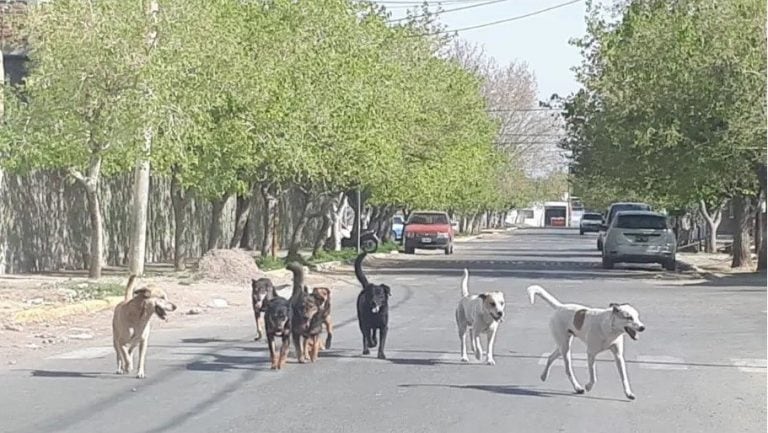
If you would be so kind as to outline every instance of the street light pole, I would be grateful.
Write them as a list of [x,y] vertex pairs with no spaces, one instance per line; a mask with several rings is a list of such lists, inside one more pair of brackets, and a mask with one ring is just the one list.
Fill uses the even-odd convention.
[[357,253],[360,254],[361,250],[361,233],[362,229],[361,212],[361,195],[359,186],[356,192],[357,210],[356,215],[357,213],[357,235],[356,233],[357,238],[356,242],[357,246]]

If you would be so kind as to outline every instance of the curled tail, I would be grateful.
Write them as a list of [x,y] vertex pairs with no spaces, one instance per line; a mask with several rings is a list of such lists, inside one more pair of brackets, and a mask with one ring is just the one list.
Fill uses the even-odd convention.
[[368,253],[364,250],[356,257],[354,264],[355,274],[358,280],[364,289],[370,284],[366,277],[362,269],[362,263]]
[[469,273],[468,275],[468,271],[465,267],[464,272],[464,274],[462,279],[461,288],[461,296],[463,297],[467,297],[469,296],[468,283],[468,279]]
[[563,304],[559,301],[542,287],[538,285],[532,285],[527,288],[527,290],[531,304],[534,304],[535,298],[537,295],[547,302],[551,306],[554,308],[560,308]]
[[302,265],[296,262],[290,262],[286,268],[292,272],[293,276],[293,289],[291,297],[291,301],[297,299],[300,295],[304,287],[304,270]]
[[125,301],[129,301],[132,298],[133,294],[133,287],[135,283],[136,276],[137,275],[134,274],[130,275],[125,289]]

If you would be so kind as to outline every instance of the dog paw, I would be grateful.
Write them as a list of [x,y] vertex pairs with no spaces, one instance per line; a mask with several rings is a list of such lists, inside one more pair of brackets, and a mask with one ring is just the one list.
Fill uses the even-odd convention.
[[626,396],[629,400],[634,400],[636,399],[635,395],[631,393],[627,393]]
[[474,354],[474,355],[477,361],[482,360],[482,353],[478,351],[477,350]]
[[496,364],[494,359],[491,358],[486,361],[486,364],[490,366],[494,366]]
[[585,386],[586,391],[589,392],[593,389],[594,383],[587,383]]
[[578,394],[583,394],[585,393],[585,389],[581,387],[577,387],[576,389],[575,387],[575,393]]
[[469,360],[468,356],[464,355],[463,357],[462,355],[460,359],[462,363],[463,362],[468,363],[469,361]]
[[547,374],[542,374],[540,377],[541,381],[544,382],[547,380],[548,376]]
[[258,335],[260,336],[256,336],[254,339],[254,341],[258,341],[261,340],[262,336]]
[[324,349],[331,349],[332,338],[330,335],[326,338],[325,342],[325,346]]
[[370,350],[367,348],[362,351],[363,356],[364,355],[368,355],[370,354]]
[[142,371],[141,371],[137,373],[136,378],[140,379],[144,379],[145,377],[145,373]]
[[386,355],[382,352],[379,352],[377,356],[378,359],[386,359]]

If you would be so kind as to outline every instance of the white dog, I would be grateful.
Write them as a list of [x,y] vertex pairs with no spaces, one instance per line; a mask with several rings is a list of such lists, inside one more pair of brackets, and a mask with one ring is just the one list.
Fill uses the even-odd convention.
[[487,338],[487,365],[495,365],[493,349],[498,326],[502,320],[504,312],[505,302],[503,293],[499,291],[489,292],[477,295],[470,295],[468,288],[468,270],[464,269],[461,291],[462,297],[456,309],[456,319],[461,346],[461,361],[468,362],[466,335],[469,327],[473,351],[477,360],[482,360],[482,350],[480,342],[480,335],[485,334]]
[[[576,304],[563,304],[537,284],[526,288],[532,305],[537,295],[543,299],[556,310],[550,321],[550,328],[557,346],[549,356],[540,380],[546,381],[552,364],[562,355],[567,376],[571,382],[576,393],[583,393],[592,389],[596,381],[595,361],[597,355],[608,349],[613,353],[626,397],[634,401],[635,397],[631,391],[627,375],[623,349],[623,333],[629,335],[633,340],[637,340],[637,333],[645,331],[645,326],[639,319],[639,312],[628,304],[610,304],[608,309],[591,308]],[[572,370],[571,355],[571,343],[574,336],[586,343],[590,380],[583,389],[577,381]]]

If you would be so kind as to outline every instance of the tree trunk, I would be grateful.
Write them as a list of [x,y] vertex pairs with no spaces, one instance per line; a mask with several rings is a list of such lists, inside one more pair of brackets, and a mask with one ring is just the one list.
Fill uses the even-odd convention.
[[[8,247],[8,243],[6,234],[7,233],[0,229],[0,275],[6,274],[6,260]],[[5,73],[3,56],[0,56],[0,88],[5,89]],[[0,124],[2,124],[4,116],[4,92],[0,92]],[[4,172],[1,166],[0,169],[0,192],[3,190]],[[2,216],[1,211],[0,216]]]
[[260,251],[262,257],[266,257],[268,255],[273,244],[276,225],[275,227],[278,205],[278,199],[273,186],[268,184],[261,184],[260,189],[264,202],[263,225],[263,233]]
[[139,161],[137,161],[134,178],[133,202],[132,211],[132,229],[129,259],[129,274],[140,276],[143,275],[145,261],[147,228],[147,215],[149,196],[150,172],[150,162],[149,157],[151,150],[153,135],[153,131],[151,127],[145,128],[144,139],[144,153]]
[[758,205],[757,223],[759,226],[760,237],[759,238],[759,244],[757,248],[758,257],[757,272],[764,271],[767,269],[767,253],[768,233],[766,233],[766,202],[768,199],[768,193],[766,190],[766,184],[768,172],[768,167],[764,164],[760,163],[757,168],[757,175],[760,187],[760,191]]
[[243,231],[243,235],[240,241],[240,248],[248,250],[252,250],[253,248],[251,237],[252,228],[254,223],[254,214],[253,210],[254,208],[253,199],[252,197],[251,211],[246,221]]
[[725,205],[725,202],[720,203],[710,211],[708,211],[706,204],[703,200],[700,200],[699,205],[699,211],[706,221],[707,227],[707,239],[705,245],[705,252],[710,253],[715,253],[717,248],[717,231],[722,219],[722,211]]
[[330,235],[332,222],[332,215],[334,212],[335,197],[331,197],[322,206],[320,217],[322,221],[321,225],[315,236],[312,253],[312,257],[316,257],[322,249]]
[[242,240],[251,211],[253,202],[252,200],[251,193],[247,195],[238,195],[237,198],[235,224],[235,230],[229,244],[229,248],[235,248],[241,245]]
[[221,219],[223,212],[223,210],[230,195],[226,194],[212,202],[212,211],[211,220],[209,228],[207,248],[208,251],[218,248],[221,240],[222,231],[221,224]]
[[174,215],[174,269],[177,271],[183,271],[185,268],[186,250],[185,240],[186,234],[186,209],[189,199],[175,174],[171,177],[171,196]]
[[102,217],[100,207],[100,200],[98,196],[98,192],[96,187],[90,187],[86,185],[86,193],[90,225],[90,239],[89,262],[89,278],[95,280],[101,278],[103,247]]
[[347,205],[347,199],[345,193],[339,193],[333,200],[333,207],[331,216],[332,220],[331,231],[332,243],[332,249],[335,251],[341,251],[341,241],[342,237],[341,228],[341,220],[345,209]]
[[304,192],[304,202],[300,211],[298,219],[292,230],[287,256],[287,260],[301,260],[300,252],[301,236],[306,225],[309,219],[308,212],[310,206],[313,200],[310,194]]
[[734,234],[733,247],[733,257],[731,266],[734,268],[744,267],[748,267],[752,265],[750,246],[749,223],[750,221],[751,207],[750,199],[742,195],[737,195],[732,200],[734,208],[735,218],[737,226]]

